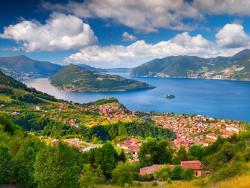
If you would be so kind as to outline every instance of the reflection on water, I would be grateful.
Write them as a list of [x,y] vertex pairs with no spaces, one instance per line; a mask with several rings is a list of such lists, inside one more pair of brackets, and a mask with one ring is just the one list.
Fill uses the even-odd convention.
[[[121,92],[91,93],[70,93],[62,91],[56,88],[49,83],[48,79],[43,78],[31,80],[25,82],[28,86],[36,88],[38,90],[45,92],[58,98],[80,103],[84,103],[106,97],[115,97],[127,107],[131,110],[165,112],[186,113],[193,114],[191,113],[208,115],[212,117],[218,117],[228,119],[237,119],[250,121],[250,82],[232,81],[207,80],[201,79],[186,79],[164,78],[132,78],[143,81],[155,86],[157,87],[152,90]],[[175,95],[175,99],[169,100],[165,98],[167,94],[171,94]]]

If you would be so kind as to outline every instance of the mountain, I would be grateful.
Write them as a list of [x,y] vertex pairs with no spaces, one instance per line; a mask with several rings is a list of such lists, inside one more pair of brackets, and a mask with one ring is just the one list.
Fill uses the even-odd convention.
[[124,78],[120,76],[107,74],[88,70],[76,65],[70,64],[72,65],[64,66],[63,68],[50,78],[51,83],[56,86],[64,90],[75,92],[95,92],[122,91],[133,90],[144,89],[149,89],[154,88],[154,87],[146,83],[129,79]]
[[51,63],[46,61],[42,61],[34,60],[22,55],[18,56],[8,57],[0,57],[0,70],[1,70],[5,73],[19,80],[26,79],[30,77],[46,77],[50,76],[54,74],[61,69],[61,66],[56,64]]
[[149,76],[158,77],[183,77],[200,78],[223,79],[250,80],[250,50],[246,49],[230,57],[203,58],[194,56],[172,56],[160,59],[155,59],[149,62],[143,64],[131,70],[131,75],[134,76],[151,77]]

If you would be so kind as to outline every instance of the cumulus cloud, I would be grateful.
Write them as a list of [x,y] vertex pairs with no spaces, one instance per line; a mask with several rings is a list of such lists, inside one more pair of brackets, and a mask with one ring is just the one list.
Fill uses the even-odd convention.
[[122,35],[122,40],[125,41],[132,41],[136,40],[136,37],[134,35],[127,33],[129,32],[124,32]]
[[216,41],[219,46],[228,48],[232,48],[245,47],[249,45],[250,40],[249,36],[245,33],[243,26],[238,24],[226,24],[221,30],[220,29],[216,35]]
[[65,60],[69,62],[80,63],[82,62],[91,64],[97,66],[109,65],[111,67],[133,67],[138,65],[146,61],[156,58],[175,55],[192,55],[207,56],[214,55],[215,51],[211,49],[211,43],[201,36],[202,35],[190,36],[188,32],[184,32],[175,36],[175,37],[169,40],[160,42],[155,44],[149,44],[142,40],[137,41],[127,46],[118,45],[114,45],[103,47],[97,45],[83,48],[78,52],[69,56]]
[[220,14],[237,15],[250,16],[250,10],[249,12],[250,6],[250,1],[248,0],[193,0],[193,6],[198,10],[201,12],[205,12],[209,14],[215,14],[219,15]]
[[185,0],[143,0],[89,0],[91,1],[77,2],[70,2],[66,5],[45,3],[42,5],[46,8],[51,9],[58,11],[67,12],[72,13],[80,17],[87,18],[94,18],[109,19],[117,23],[122,24],[140,31],[147,32],[151,32],[155,31],[159,28],[167,28],[177,30],[190,30],[195,26],[188,25],[183,23],[181,19],[186,18],[200,19],[201,15],[198,10]]
[[67,15],[59,13],[53,13],[44,25],[36,21],[31,21],[25,20],[20,22],[15,25],[11,25],[4,28],[4,32],[0,36],[2,38],[8,39],[12,39],[23,44],[23,48],[27,51],[35,51],[39,50],[44,51],[63,50],[67,50],[75,48],[81,48],[85,46],[91,45],[96,43],[97,39],[94,34],[91,28],[88,24],[82,22],[82,20],[76,17],[71,15]]
[[225,14],[243,16],[250,16],[250,0],[194,0],[190,1],[186,0],[128,0],[87,0],[89,1],[77,2],[71,1],[67,4],[52,4],[47,2],[43,4],[45,8],[74,14],[80,17],[87,18],[96,18],[112,20],[113,22],[118,23],[143,32],[152,32],[156,31],[160,28],[167,28],[169,29],[187,31],[197,27],[194,25],[189,25],[183,22],[185,19],[198,20],[203,20],[206,16],[206,14],[213,15],[220,15]]

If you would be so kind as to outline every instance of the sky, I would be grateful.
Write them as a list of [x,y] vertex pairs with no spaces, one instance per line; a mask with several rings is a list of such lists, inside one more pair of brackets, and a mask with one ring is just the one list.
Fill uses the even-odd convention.
[[0,1],[0,56],[6,56],[25,55],[31,58],[39,60],[44,60],[64,65],[69,63],[84,64],[102,68],[123,67],[134,67],[153,59],[179,55],[194,55],[202,57],[231,56],[240,51],[250,47],[250,0],[129,0],[88,0],[84,1],[78,0],[27,0],[23,1],[17,0]]

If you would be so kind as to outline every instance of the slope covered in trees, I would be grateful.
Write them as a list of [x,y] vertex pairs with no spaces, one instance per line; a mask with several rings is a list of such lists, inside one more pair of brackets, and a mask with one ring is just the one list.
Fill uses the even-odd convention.
[[62,69],[50,78],[51,83],[56,86],[60,88],[68,91],[77,92],[97,92],[118,91],[137,90],[142,89],[150,89],[154,88],[154,87],[146,83],[134,80],[124,78],[120,76],[101,73],[93,71],[88,70],[76,65],[71,64],[62,68]]

